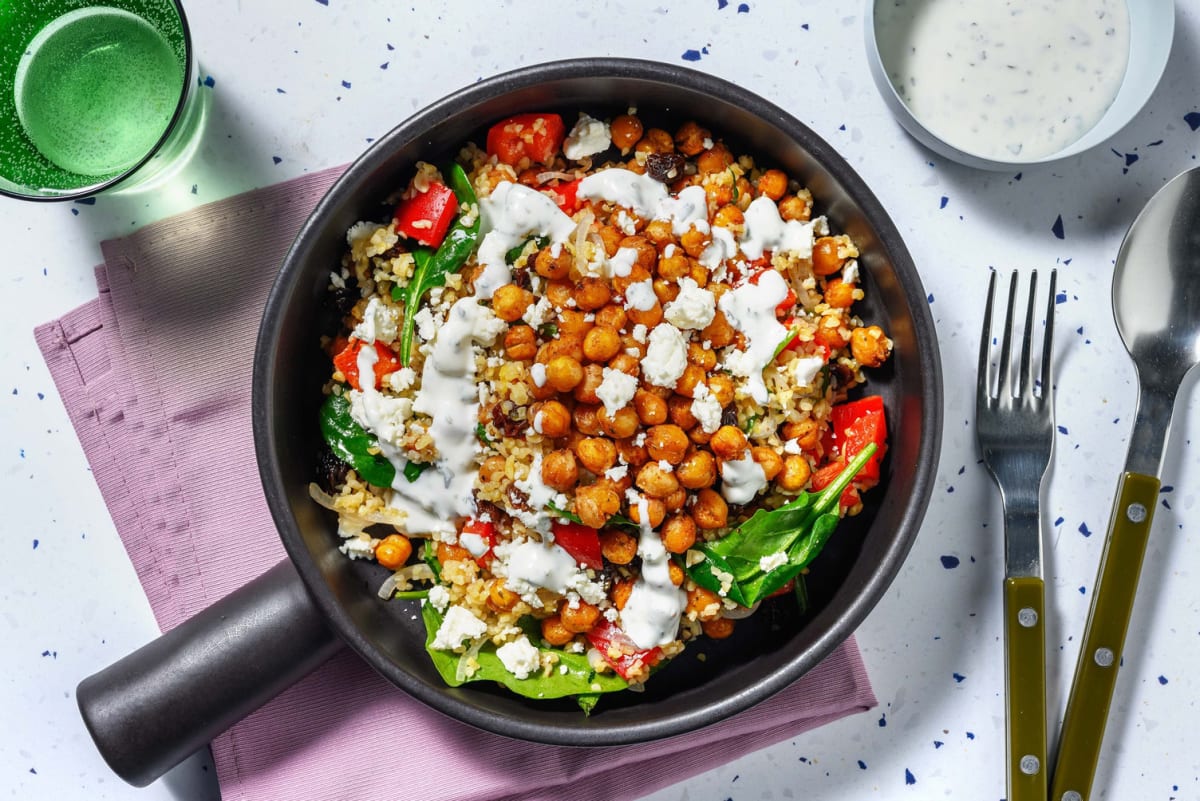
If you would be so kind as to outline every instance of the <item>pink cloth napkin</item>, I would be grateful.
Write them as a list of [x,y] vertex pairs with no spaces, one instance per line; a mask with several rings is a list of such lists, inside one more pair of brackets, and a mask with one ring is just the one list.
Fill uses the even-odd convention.
[[[102,243],[105,264],[96,269],[99,298],[34,331],[104,498],[162,630],[167,630],[261,573],[285,556],[266,506],[256,468],[250,422],[250,383],[255,336],[268,288],[295,233],[341,167],[227,199],[147,226],[127,238]],[[228,801],[415,798],[433,801],[573,798],[577,801],[629,800],[876,703],[857,648],[851,639],[795,684],[754,708],[695,733],[635,746],[575,749],[522,743],[451,721],[399,691],[347,650],[212,742],[223,797]],[[378,770],[373,756],[387,742],[409,754],[397,770]]]

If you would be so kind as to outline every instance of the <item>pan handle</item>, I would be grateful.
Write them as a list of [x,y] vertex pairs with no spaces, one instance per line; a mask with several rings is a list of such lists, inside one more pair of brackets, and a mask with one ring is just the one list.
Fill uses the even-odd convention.
[[245,716],[328,660],[343,645],[326,623],[291,562],[285,559],[256,579],[136,651],[79,683],[76,697],[85,724],[105,761],[124,780],[140,788],[155,780]]

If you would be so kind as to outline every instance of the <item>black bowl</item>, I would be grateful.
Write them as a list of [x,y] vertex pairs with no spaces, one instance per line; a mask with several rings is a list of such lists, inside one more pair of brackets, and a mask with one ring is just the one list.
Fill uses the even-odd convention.
[[[546,743],[578,745],[622,744],[673,735],[719,720],[763,700],[803,675],[853,632],[893,580],[917,533],[931,490],[939,453],[942,403],[938,350],[924,290],[901,238],[881,205],[845,161],[825,142],[789,114],[748,91],[711,76],[676,66],[620,59],[580,59],[533,66],[476,83],[417,113],[371,146],[332,187],[300,231],[268,300],[257,349],[254,400],[255,437],[266,495],[286,549],[317,604],[336,632],[382,675],[417,698],[448,715],[493,732]],[[732,639],[691,648],[706,655],[703,662],[686,653],[650,679],[644,692],[607,695],[586,718],[571,701],[531,701],[484,683],[445,687],[423,649],[424,631],[412,603],[380,601],[375,594],[387,571],[373,563],[348,560],[339,553],[334,516],[311,502],[307,490],[320,449],[317,410],[330,366],[318,346],[322,300],[330,271],[339,264],[350,225],[387,214],[383,199],[404,185],[418,159],[436,163],[454,156],[467,140],[481,144],[489,124],[524,111],[558,111],[569,121],[581,110],[599,118],[615,116],[633,105],[646,123],[671,129],[691,118],[723,136],[734,152],[752,154],[760,165],[779,167],[812,189],[817,212],[858,243],[866,298],[857,309],[863,319],[880,324],[896,342],[892,361],[870,374],[869,390],[884,396],[891,436],[882,486],[867,495],[864,513],[844,523],[811,570],[809,610],[801,615],[790,601],[780,601],[739,625]]]

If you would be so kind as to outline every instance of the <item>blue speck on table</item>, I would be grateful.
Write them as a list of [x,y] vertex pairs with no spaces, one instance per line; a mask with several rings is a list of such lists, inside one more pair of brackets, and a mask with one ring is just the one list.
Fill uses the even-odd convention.
[[1160,685],[1164,685],[1168,684],[1168,680],[1165,676],[1161,675],[1159,676],[1158,677],[1158,681]]
[[749,13],[750,9],[749,5],[745,3],[740,3],[737,8],[737,13]]
[[860,759],[857,763],[860,769],[865,770],[867,769],[867,765],[864,761]]
[[878,722],[878,727],[886,727],[887,725],[886,717],[886,713],[881,715],[881,716]]
[[965,680],[966,676],[957,672],[953,672],[952,676],[956,683],[961,683]]
[[35,537],[32,541],[32,547],[35,551],[37,549],[39,544],[39,540]]
[[1196,131],[1200,126],[1200,112],[1190,112],[1184,115],[1183,119],[1189,126],[1192,131]]
[[348,89],[352,88],[351,86],[351,82],[342,79],[341,84],[344,88]]
[[682,54],[681,58],[686,61],[696,62],[701,59],[701,54],[698,50],[692,49],[688,49]]
[[960,562],[958,557],[951,555],[942,555],[940,559],[942,566],[946,569],[953,569],[959,566]]
[[1065,234],[1061,214],[1057,216],[1055,221],[1051,228],[1051,230],[1055,237],[1061,240],[1065,238]]
[[209,88],[213,88],[215,85],[215,79],[210,75],[206,75],[201,82],[202,85]]
[[939,205],[939,209],[943,209],[947,207],[949,201],[948,197],[943,195],[940,199]]
[[1079,533],[1086,537],[1090,537],[1092,533],[1085,522],[1081,522],[1078,528]]
[[906,768],[905,771],[905,781],[906,785],[913,785],[916,783],[916,779],[910,770]]
[[274,164],[278,165],[282,162],[282,158],[278,156],[272,156],[272,160]]

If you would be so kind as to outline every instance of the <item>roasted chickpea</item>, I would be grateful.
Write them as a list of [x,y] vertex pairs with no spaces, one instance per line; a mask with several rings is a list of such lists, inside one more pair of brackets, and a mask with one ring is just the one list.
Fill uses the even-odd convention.
[[565,492],[573,488],[578,480],[578,468],[574,454],[570,450],[560,449],[551,452],[544,457],[541,466],[541,476],[543,483],[552,488],[561,492]]
[[722,609],[721,597],[707,588],[697,586],[688,590],[685,611],[688,616],[695,619],[704,620],[714,619],[720,616]]
[[556,400],[548,400],[536,403],[529,409],[534,429],[547,438],[556,438],[565,436],[571,430],[571,413],[564,404]]
[[769,169],[760,176],[757,182],[756,188],[759,193],[777,202],[783,197],[787,189],[788,180],[785,173],[776,169]]
[[702,426],[697,425],[688,431],[689,440],[697,446],[707,446],[710,442],[713,434],[705,430]]
[[556,308],[569,308],[573,299],[574,285],[569,280],[561,279],[557,279],[548,281],[544,289],[544,294],[548,301]]
[[696,259],[689,257],[689,262],[690,270],[689,275],[696,282],[699,287],[707,287],[709,280],[709,274],[707,268]]
[[712,452],[718,457],[724,460],[732,461],[744,458],[749,445],[745,435],[737,426],[723,425],[713,434],[710,444]]
[[462,561],[473,562],[473,558],[470,552],[464,547],[457,545],[438,541],[436,548],[436,554],[439,562],[443,564],[452,561]]
[[761,468],[767,481],[773,480],[783,468],[783,460],[773,449],[767,446],[755,446],[751,448],[751,457],[756,464]]
[[611,225],[599,226],[596,232],[603,245],[606,256],[610,258],[614,256],[619,248],[621,239],[626,235],[622,231]]
[[682,486],[688,489],[701,489],[709,487],[715,482],[717,474],[716,462],[711,453],[705,450],[695,450],[685,456],[676,469],[676,476]]
[[642,137],[643,133],[643,125],[636,116],[625,114],[615,117],[610,124],[610,133],[613,145],[617,147],[623,155],[627,154]]
[[600,612],[599,608],[585,601],[579,600],[572,603],[564,600],[559,608],[559,616],[563,627],[572,632],[578,634],[586,633],[592,629],[600,619]]
[[694,156],[703,151],[707,146],[712,144],[712,136],[711,132],[703,128],[693,121],[687,121],[677,130],[674,138],[675,144],[679,151],[687,156]]
[[811,260],[814,274],[818,276],[828,276],[838,271],[842,268],[844,261],[839,255],[839,244],[836,238],[827,236],[818,238],[813,244]]
[[532,361],[537,353],[536,334],[530,326],[521,324],[510,327],[505,333],[503,344],[507,358],[512,361]]
[[728,346],[734,339],[735,331],[722,311],[718,309],[715,313],[712,321],[700,333],[700,340],[709,342],[713,350]]
[[574,633],[564,626],[560,616],[556,614],[543,619],[540,622],[542,639],[551,646],[560,647],[574,640]]
[[583,344],[584,357],[593,362],[607,362],[619,352],[621,345],[620,336],[617,330],[603,325],[595,325],[586,334]]
[[630,354],[621,352],[613,356],[608,362],[607,366],[613,369],[635,377],[640,376],[640,363],[638,357],[634,356]]
[[725,617],[719,617],[709,620],[705,620],[701,622],[701,626],[702,630],[706,636],[712,639],[725,639],[732,635],[736,622],[734,619]]
[[720,173],[726,170],[734,161],[733,155],[723,143],[717,142],[710,148],[706,150],[697,157],[696,162],[697,170],[702,174]]
[[803,194],[786,196],[781,199],[778,204],[781,218],[786,221],[793,220],[804,222],[811,218],[812,206],[812,197],[806,190]]
[[648,223],[643,231],[643,235],[661,251],[665,246],[675,242],[672,223],[669,219],[653,219]]
[[665,253],[659,257],[656,269],[660,278],[670,281],[676,281],[682,277],[690,275],[691,269],[691,263],[686,253],[680,248],[672,246],[669,256]]
[[520,319],[533,301],[533,296],[530,291],[512,284],[506,284],[496,289],[492,298],[492,309],[497,317],[507,322],[514,322]]
[[892,343],[879,326],[874,325],[854,329],[851,334],[851,351],[855,359],[862,365],[866,367],[877,367],[883,364],[890,355],[892,348]]
[[559,248],[556,256],[551,247],[546,247],[539,250],[534,260],[533,270],[540,276],[547,279],[556,280],[566,279],[569,275],[573,261],[572,257],[565,248]]
[[574,448],[576,456],[583,467],[594,474],[599,475],[612,467],[616,463],[617,449],[612,440],[601,437],[587,437],[579,441]]
[[680,291],[679,284],[661,277],[653,280],[652,284],[652,288],[659,303],[665,305],[675,300]]
[[646,277],[650,276],[654,270],[658,255],[657,249],[647,237],[642,235],[625,236],[619,243],[619,249],[630,249],[636,252],[635,264]]
[[594,321],[597,326],[603,326],[611,328],[619,332],[625,327],[627,317],[625,309],[621,306],[615,303],[611,303],[596,312]]
[[697,426],[698,421],[691,411],[692,399],[678,394],[673,394],[667,402],[669,419],[685,431],[689,431]]
[[703,384],[706,376],[706,371],[701,367],[695,364],[687,364],[683,373],[677,381],[674,387],[675,392],[680,395],[689,398],[694,398],[697,385]]
[[645,131],[644,135],[635,147],[635,152],[651,154],[663,154],[673,152],[675,148],[673,137],[667,131],[656,128],[652,128]]
[[806,458],[798,454],[789,454],[783,461],[782,469],[775,479],[775,483],[781,490],[789,492],[799,492],[807,486],[811,475],[811,468]]
[[687,359],[689,363],[698,366],[706,373],[715,369],[717,358],[715,351],[704,348],[699,342],[689,342],[687,346]]
[[398,570],[406,563],[412,554],[413,550],[411,542],[407,536],[397,533],[386,536],[375,546],[374,553],[377,562],[382,566],[390,570]]
[[698,258],[708,246],[711,242],[711,236],[692,227],[683,234],[680,238],[680,245],[688,256],[694,258]]
[[845,347],[849,343],[850,332],[845,328],[843,319],[836,313],[827,313],[821,317],[813,338],[815,342],[832,350],[838,350]]
[[679,465],[684,458],[689,442],[685,431],[677,425],[671,424],[663,424],[650,427],[646,433],[645,443],[649,457],[655,461],[664,460],[673,465]]
[[634,484],[649,496],[656,499],[661,499],[675,492],[680,486],[672,470],[664,470],[657,461],[647,461],[639,470]]
[[643,498],[640,502],[629,504],[628,517],[635,523],[642,524],[642,507],[646,509],[646,517],[651,528],[657,528],[662,522],[665,517],[665,507],[662,501],[656,498]]
[[620,498],[614,489],[604,484],[597,483],[592,485],[577,488],[575,494],[576,512],[583,524],[598,529],[604,527],[610,517],[620,511]]
[[639,388],[635,393],[633,403],[640,420],[643,424],[648,426],[664,423],[667,419],[667,402],[660,397],[643,389]]
[[584,369],[580,362],[568,355],[553,357],[546,366],[546,383],[559,392],[568,392],[575,388],[584,378]]
[[609,594],[610,599],[615,607],[620,611],[624,609],[635,583],[633,579],[627,579],[613,584]]
[[634,468],[639,467],[647,461],[649,457],[646,449],[644,445],[636,445],[634,437],[616,441],[618,453],[622,461]]
[[503,578],[499,577],[489,582],[488,586],[487,605],[498,612],[510,611],[520,599],[520,596],[508,589]]
[[745,230],[745,219],[743,211],[735,205],[729,204],[718,209],[713,218],[713,225],[728,229],[736,235],[740,235]]
[[559,336],[579,337],[581,341],[594,326],[594,322],[588,319],[588,313],[579,309],[566,308],[558,313],[556,321]]
[[581,280],[574,293],[574,297],[579,308],[590,311],[600,309],[611,301],[612,294],[609,282],[605,279],[590,276]]
[[728,518],[728,507],[726,502],[720,494],[710,488],[699,489],[696,497],[696,501],[690,510],[691,515],[697,526],[702,529],[711,530],[726,527]]
[[675,491],[662,499],[667,513],[670,514],[680,511],[687,502],[689,495],[686,489],[681,486]]
[[601,531],[599,536],[603,558],[612,564],[623,565],[631,563],[637,554],[638,543],[636,538],[626,532],[616,529],[606,529]]
[[786,440],[796,439],[801,450],[808,451],[814,450],[820,442],[821,435],[820,428],[815,420],[808,418],[802,421],[785,423],[781,429],[781,436]]
[[627,314],[628,320],[635,324],[640,324],[644,325],[648,328],[652,328],[659,324],[663,318],[663,307],[661,303],[656,301],[650,309],[644,310],[633,308],[627,310]]
[[506,470],[507,460],[502,456],[495,454],[486,458],[481,465],[479,470],[479,474],[481,481],[488,483],[492,482],[503,476]]
[[553,387],[545,383],[540,386],[533,382],[531,378],[528,388],[529,392],[534,400],[545,400],[553,398],[558,394]]
[[557,356],[568,356],[580,363],[583,359],[582,338],[574,334],[566,334],[541,345],[534,360],[539,363],[547,364]]
[[600,426],[597,414],[600,407],[596,405],[586,404],[576,404],[572,416],[575,428],[579,432],[588,436],[592,436],[600,433]]
[[603,380],[603,365],[591,363],[584,367],[582,379],[575,387],[573,391],[574,398],[580,403],[593,404],[600,403],[597,391]]
[[845,282],[839,278],[832,278],[827,281],[823,295],[826,303],[833,308],[849,308],[855,302],[855,284]]
[[661,530],[662,541],[667,550],[672,553],[679,554],[686,552],[696,541],[697,530],[695,522],[685,511],[673,515],[665,521]]
[[734,400],[734,385],[731,377],[723,373],[714,373],[707,376],[707,383],[710,394],[716,399],[719,405],[723,408],[727,407]]
[[602,431],[615,439],[622,439],[634,436],[640,425],[640,420],[632,407],[626,406],[609,415],[607,408],[601,408],[598,412],[597,416]]

